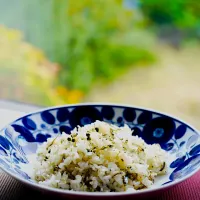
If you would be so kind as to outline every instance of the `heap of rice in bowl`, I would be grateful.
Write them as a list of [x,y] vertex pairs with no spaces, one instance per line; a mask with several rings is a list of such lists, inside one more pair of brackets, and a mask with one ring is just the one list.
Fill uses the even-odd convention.
[[96,120],[96,122],[82,127],[78,127],[73,130],[70,135],[64,133],[54,138],[49,138],[47,142],[41,145],[37,153],[37,160],[35,165],[33,178],[40,183],[51,187],[77,191],[99,192],[116,192],[132,190],[137,190],[150,187],[154,182],[155,177],[166,173],[166,153],[158,144],[148,145],[142,139],[137,136],[132,136],[132,131],[126,124],[124,127],[120,127]]

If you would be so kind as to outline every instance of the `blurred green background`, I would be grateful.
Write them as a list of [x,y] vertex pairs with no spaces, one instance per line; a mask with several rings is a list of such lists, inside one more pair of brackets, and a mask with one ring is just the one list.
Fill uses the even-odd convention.
[[22,0],[0,0],[0,98],[13,100],[45,106],[89,101],[127,103],[157,109],[183,118],[199,128],[200,114],[200,7],[200,1],[186,0],[96,0],[36,0],[32,1]]

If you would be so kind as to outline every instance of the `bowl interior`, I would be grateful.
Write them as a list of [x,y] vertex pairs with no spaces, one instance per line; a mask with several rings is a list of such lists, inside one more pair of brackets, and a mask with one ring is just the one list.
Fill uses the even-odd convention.
[[167,162],[169,166],[167,175],[161,177],[156,180],[154,187],[159,187],[166,184],[183,179],[188,177],[200,168],[200,138],[199,133],[183,122],[160,113],[143,109],[116,105],[77,105],[73,106],[68,106],[52,108],[37,112],[23,117],[15,121],[5,128],[0,131],[0,167],[10,174],[16,176],[29,182],[34,182],[30,177],[32,166],[32,162],[35,158],[35,154],[38,147],[50,137],[55,136],[63,132],[70,133],[71,130],[78,125],[82,126],[93,122],[99,120],[114,124],[118,126],[122,126],[126,123],[133,131],[133,135],[137,135],[143,138],[148,144],[158,143],[170,154],[169,159]]

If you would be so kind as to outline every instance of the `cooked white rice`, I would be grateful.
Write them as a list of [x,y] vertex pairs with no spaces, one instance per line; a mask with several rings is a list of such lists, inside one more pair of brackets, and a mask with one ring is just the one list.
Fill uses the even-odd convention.
[[119,127],[105,123],[106,122],[96,121],[95,123],[82,127],[78,127],[73,130],[70,135],[64,133],[55,138],[51,138],[38,149],[37,156],[37,160],[34,169],[34,173],[33,177],[39,184],[43,184],[51,187],[77,191],[84,191],[95,192],[99,191],[104,192],[116,192],[132,190],[137,190],[150,187],[154,182],[155,177],[166,173],[166,153],[158,144],[148,145],[140,138],[136,136],[132,136],[132,130],[126,125],[123,127]]

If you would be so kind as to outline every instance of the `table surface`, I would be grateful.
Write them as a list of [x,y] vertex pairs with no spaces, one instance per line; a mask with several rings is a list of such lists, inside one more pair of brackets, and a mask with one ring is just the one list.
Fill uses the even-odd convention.
[[[0,171],[0,200],[20,200],[27,199],[29,200],[39,198],[51,200],[49,199],[56,199],[48,196],[38,191],[33,190],[16,180],[4,173],[4,172]],[[187,180],[181,183],[162,192],[158,195],[153,198],[155,200],[200,200],[200,171]],[[39,108],[39,107],[32,105],[23,104],[14,102],[4,101],[0,101],[0,118],[1,116],[0,124],[0,128],[1,128],[13,120],[19,117],[28,112],[31,112]]]

